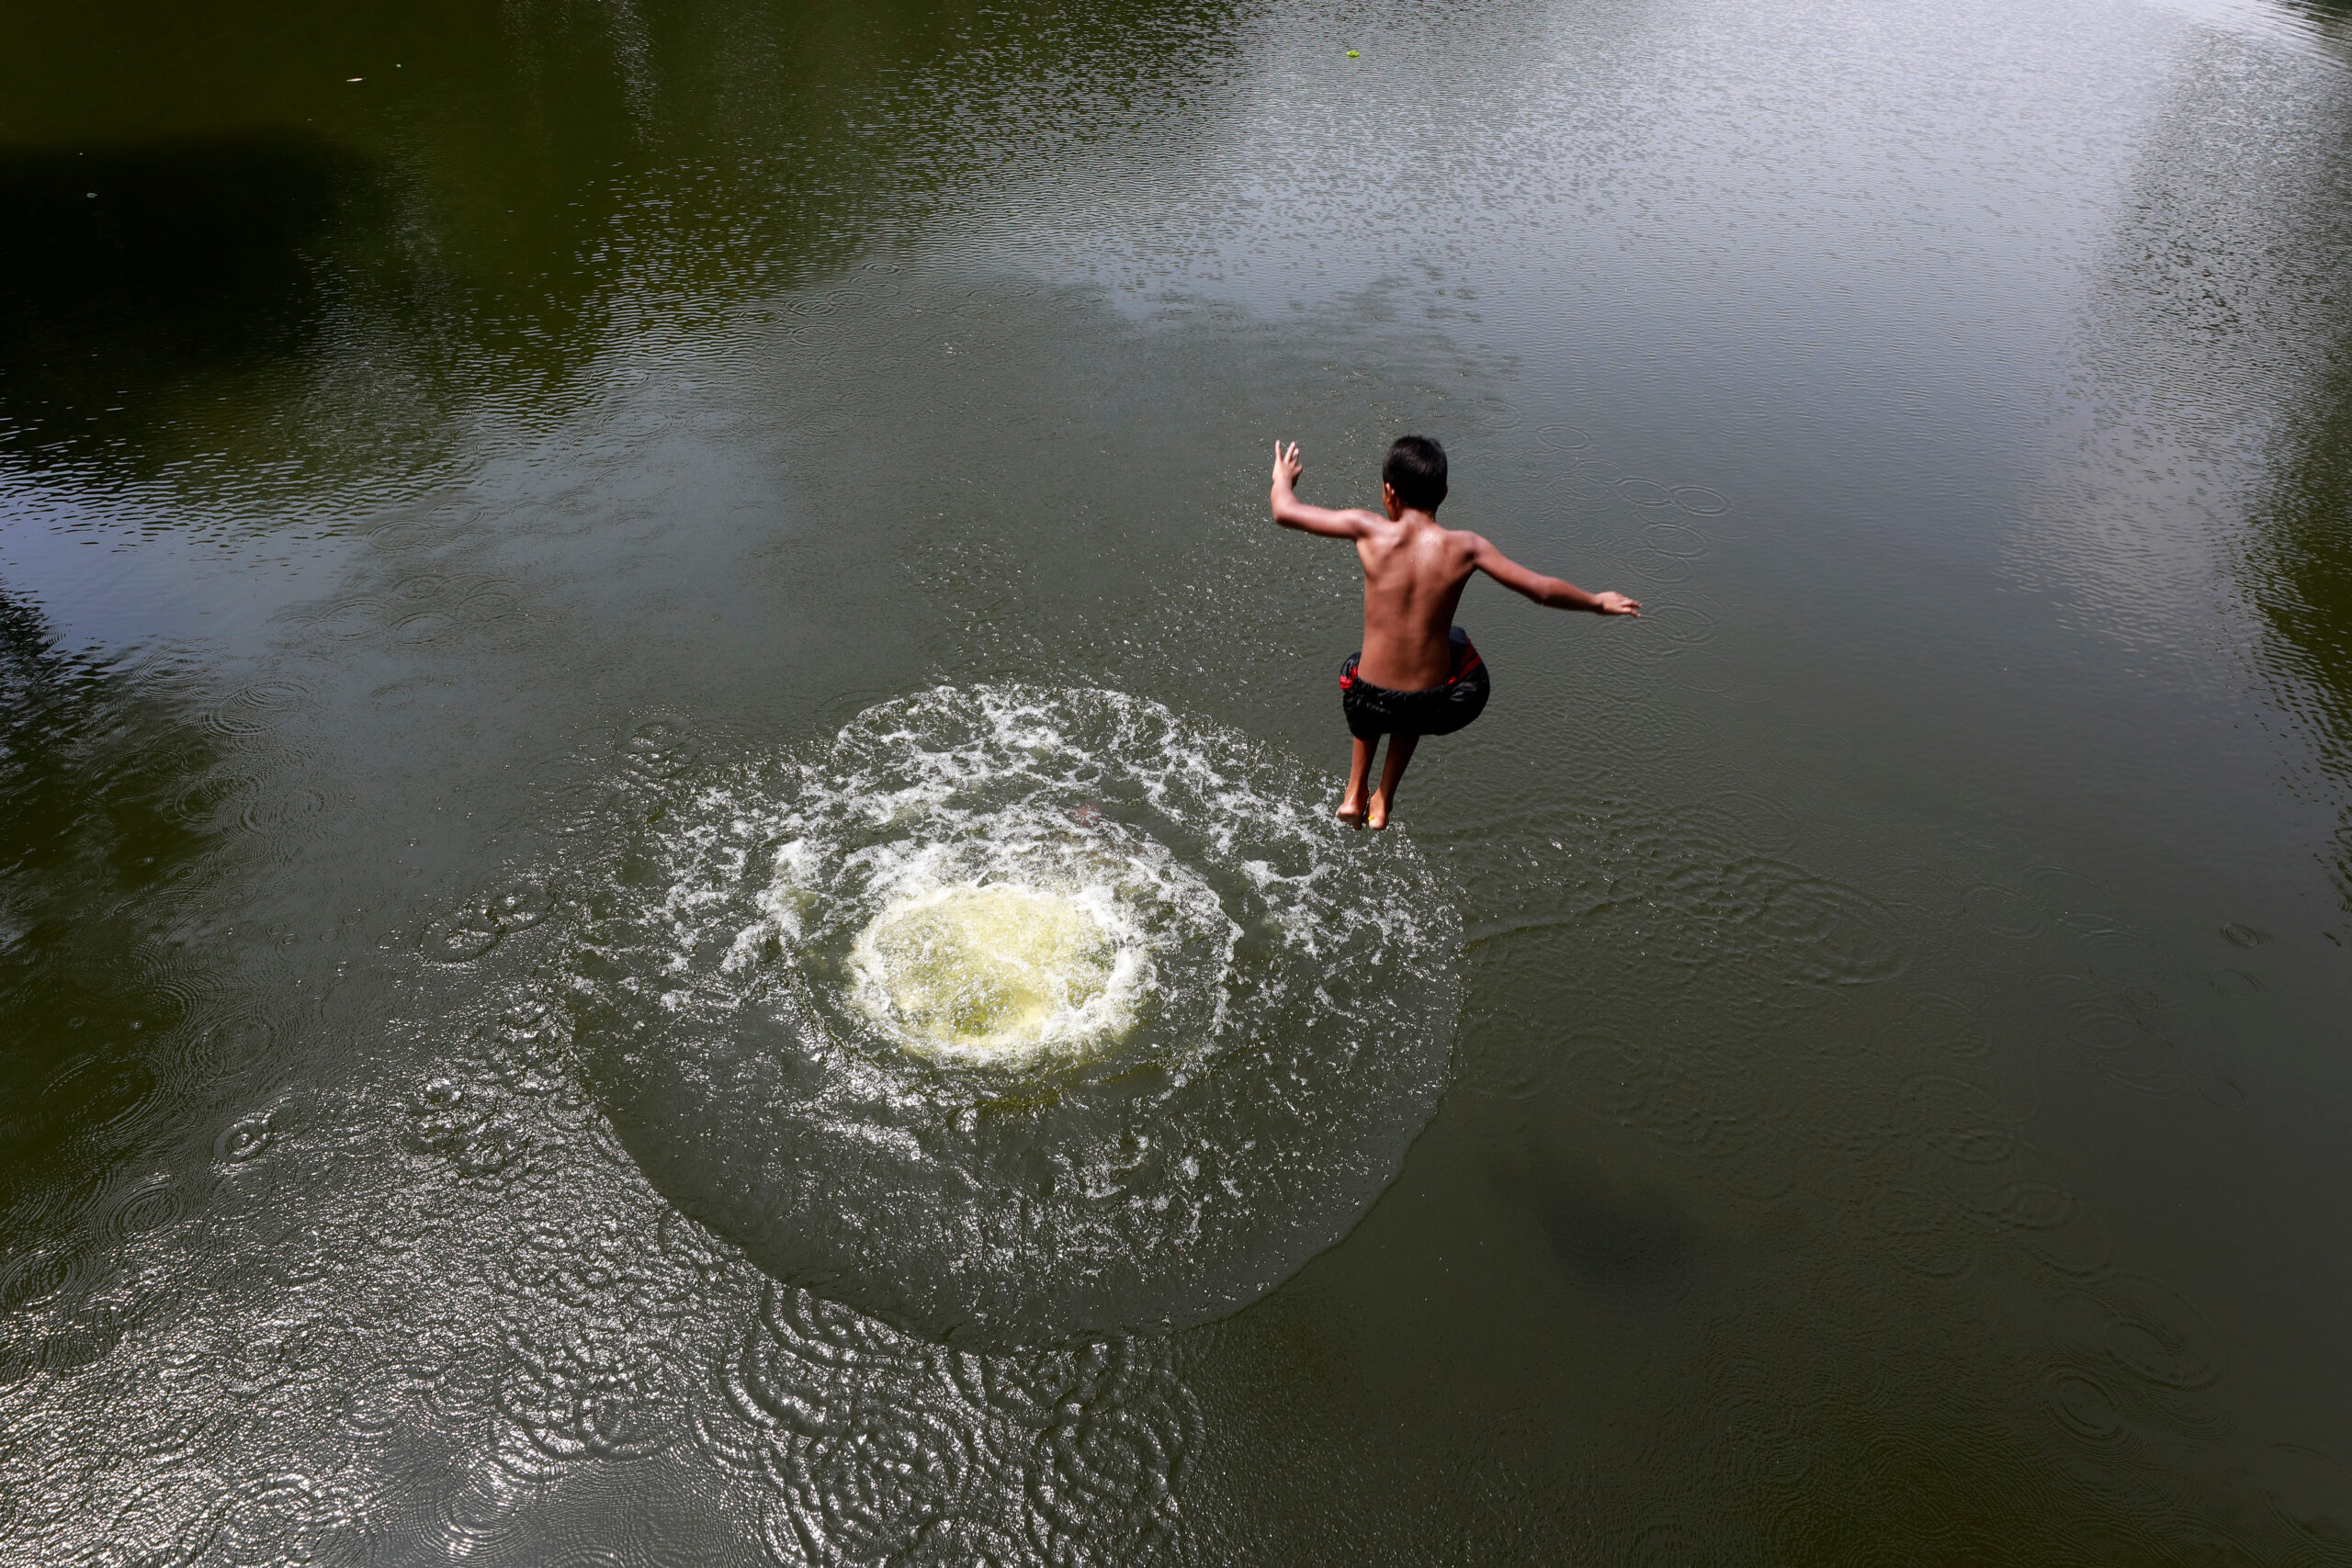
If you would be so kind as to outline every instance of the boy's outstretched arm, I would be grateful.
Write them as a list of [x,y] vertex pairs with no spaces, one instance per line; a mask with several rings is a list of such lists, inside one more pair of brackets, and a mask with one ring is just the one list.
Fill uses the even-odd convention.
[[1472,535],[1474,569],[1482,570],[1502,585],[1542,604],[1558,609],[1588,611],[1607,615],[1639,615],[1640,603],[1614,591],[1592,594],[1559,579],[1542,575],[1509,558],[1482,536]]
[[1342,511],[1312,506],[1298,500],[1293,486],[1303,468],[1295,442],[1286,446],[1276,441],[1271,499],[1273,520],[1282,525],[1321,536],[1353,539],[1363,537],[1364,527],[1375,521],[1371,513],[1360,511]]

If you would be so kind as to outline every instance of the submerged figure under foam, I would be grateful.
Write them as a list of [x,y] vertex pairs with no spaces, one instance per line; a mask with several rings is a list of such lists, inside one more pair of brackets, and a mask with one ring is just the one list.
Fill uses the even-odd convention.
[[[1383,468],[1384,516],[1363,509],[1330,510],[1299,502],[1294,485],[1303,468],[1296,444],[1276,443],[1272,491],[1272,518],[1284,527],[1355,541],[1364,577],[1363,648],[1344,663],[1340,678],[1343,709],[1353,740],[1350,783],[1336,815],[1354,826],[1385,829],[1396,790],[1420,736],[1451,734],[1475,720],[1485,705],[1490,683],[1483,660],[1453,617],[1471,574],[1483,570],[1502,585],[1549,607],[1637,617],[1639,603],[1615,592],[1591,593],[1513,562],[1478,534],[1439,526],[1433,514],[1447,494],[1447,460],[1440,444],[1426,437],[1406,435],[1391,446]],[[1382,734],[1391,740],[1378,789],[1365,798],[1371,766]]]

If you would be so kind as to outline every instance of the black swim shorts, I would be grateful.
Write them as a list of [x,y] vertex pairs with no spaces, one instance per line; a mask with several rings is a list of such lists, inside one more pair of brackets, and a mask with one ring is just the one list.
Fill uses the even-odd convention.
[[1490,694],[1490,682],[1486,665],[1462,627],[1454,626],[1451,630],[1452,658],[1450,679],[1444,685],[1417,690],[1395,690],[1372,684],[1355,674],[1361,653],[1349,656],[1340,675],[1343,711],[1351,736],[1371,742],[1384,734],[1445,735],[1463,729],[1481,714]]

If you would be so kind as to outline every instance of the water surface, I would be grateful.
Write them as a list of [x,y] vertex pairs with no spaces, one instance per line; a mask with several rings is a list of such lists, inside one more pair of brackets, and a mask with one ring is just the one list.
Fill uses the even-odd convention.
[[[2343,1031],[2352,928],[2348,23],[2324,4],[1730,5],[1713,0],[796,8],[740,0],[209,10],[118,1],[0,19],[0,1536],[13,1562],[2352,1562]],[[1301,440],[1313,500],[1369,502],[1380,450],[1411,428],[1453,452],[1451,520],[1541,568],[1645,600],[1638,623],[1561,617],[1478,586],[1463,610],[1496,675],[1485,719],[1421,753],[1385,840],[1323,822],[1346,753],[1332,680],[1357,631],[1353,562],[1264,519],[1271,444]],[[857,977],[855,941],[902,901],[1009,881],[1089,910],[1041,1010],[1128,991],[1045,1066],[949,1067],[884,1040],[934,1004]],[[905,715],[975,713],[1010,693],[1061,739],[995,758],[964,773]],[[807,1020],[879,1077],[846,1100]],[[940,1039],[997,1028],[957,992]]]

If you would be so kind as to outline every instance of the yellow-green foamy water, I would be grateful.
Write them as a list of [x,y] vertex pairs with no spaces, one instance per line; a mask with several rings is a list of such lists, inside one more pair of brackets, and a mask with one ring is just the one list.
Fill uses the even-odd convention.
[[1139,967],[1099,915],[1067,895],[1037,888],[999,884],[956,886],[926,893],[887,908],[860,936],[854,955],[866,1008],[913,1048],[945,1056],[1010,1060],[1042,1053],[1077,1054],[1125,1032]]

